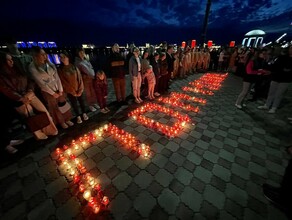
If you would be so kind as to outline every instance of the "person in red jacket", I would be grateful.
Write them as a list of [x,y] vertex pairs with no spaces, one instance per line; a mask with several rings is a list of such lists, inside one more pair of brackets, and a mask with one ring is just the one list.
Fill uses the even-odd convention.
[[105,74],[104,71],[100,70],[96,72],[95,77],[93,84],[94,88],[96,93],[97,101],[100,107],[102,113],[107,113],[110,111],[107,107],[106,99],[107,99],[108,92],[108,88],[107,79]]

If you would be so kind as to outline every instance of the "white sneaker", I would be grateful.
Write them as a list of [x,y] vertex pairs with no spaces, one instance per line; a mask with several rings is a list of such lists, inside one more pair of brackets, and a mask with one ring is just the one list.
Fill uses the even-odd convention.
[[85,121],[89,119],[86,113],[83,113],[82,117],[83,115],[83,120],[85,120]]
[[69,121],[68,121],[65,123],[69,126],[73,126],[75,124],[73,122]]
[[82,120],[80,116],[78,116],[77,119],[77,124],[81,124],[82,122]]
[[8,153],[13,154],[17,152],[18,150],[12,146],[11,145],[7,145],[9,146],[5,146],[7,147],[5,148]]
[[104,113],[104,114],[108,112],[105,108],[104,108],[99,111],[103,113]]
[[276,112],[276,108],[272,108],[267,112],[271,114],[277,113]]
[[97,109],[92,106],[89,106],[90,111],[95,112]]
[[267,110],[269,109],[267,105],[262,105],[264,106],[259,106],[257,107],[258,109]]
[[239,109],[242,109],[242,106],[237,104],[234,105]]
[[14,146],[22,144],[24,141],[25,140],[20,140],[22,139],[18,140],[11,140],[10,143],[11,146]]
[[61,126],[63,129],[67,129],[68,127],[68,125],[66,123],[62,123]]
[[93,108],[100,109],[99,105],[95,104],[93,106],[95,107]]

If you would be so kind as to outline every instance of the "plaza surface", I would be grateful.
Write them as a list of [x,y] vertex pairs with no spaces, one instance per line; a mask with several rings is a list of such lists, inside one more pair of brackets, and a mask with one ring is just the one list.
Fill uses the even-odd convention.
[[[283,101],[283,107],[278,110],[277,114],[270,114],[256,108],[261,102],[251,102],[242,110],[235,108],[234,103],[241,89],[242,82],[241,78],[229,74],[218,91],[212,96],[183,92],[181,88],[190,82],[200,78],[204,74],[194,74],[185,79],[175,80],[171,85],[171,91],[179,92],[207,99],[206,105],[190,103],[200,108],[199,113],[189,112],[179,108],[173,108],[183,114],[187,114],[192,120],[177,137],[170,139],[128,117],[128,113],[140,106],[134,103],[128,106],[119,107],[110,104],[111,112],[106,115],[98,112],[90,114],[90,120],[66,130],[62,130],[58,136],[42,142],[36,142],[32,139],[27,140],[23,145],[18,147],[19,151],[17,155],[1,155],[0,196],[1,202],[0,219],[103,219],[186,219],[240,219],[251,220],[272,219],[283,220],[287,219],[284,214],[267,201],[262,192],[262,183],[268,183],[278,187],[290,158],[285,151],[285,147],[291,144],[291,135],[292,127],[287,121],[291,108],[291,87]],[[105,137],[86,149],[78,156],[92,175],[98,179],[110,203],[106,210],[97,215],[90,212],[83,198],[72,191],[72,184],[65,173],[60,170],[57,162],[54,158],[55,149],[109,122],[132,134],[140,141],[150,146],[152,155],[149,159],[139,157],[130,150],[126,149],[110,136]],[[146,116],[170,126],[176,121],[169,116],[157,111],[146,113]],[[113,90],[109,96],[109,102],[115,100]],[[130,94],[130,85],[128,81],[127,93]],[[155,103],[170,107],[155,100]]]

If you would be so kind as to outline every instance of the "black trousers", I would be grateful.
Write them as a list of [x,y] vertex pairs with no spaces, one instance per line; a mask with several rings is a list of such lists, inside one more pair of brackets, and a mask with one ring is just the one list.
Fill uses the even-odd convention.
[[[76,116],[78,116],[82,114],[82,113],[86,113],[87,112],[87,108],[88,108],[85,100],[85,96],[84,91],[81,96],[77,97],[72,95],[68,93],[67,96],[70,102]],[[79,109],[78,102],[80,106],[80,107]],[[80,110],[81,107],[81,112]]]

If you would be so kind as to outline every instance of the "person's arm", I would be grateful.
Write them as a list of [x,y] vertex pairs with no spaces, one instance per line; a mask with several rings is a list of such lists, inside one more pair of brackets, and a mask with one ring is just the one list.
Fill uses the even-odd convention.
[[78,68],[76,68],[78,85],[78,89],[77,93],[79,97],[82,93],[84,89],[84,85],[82,77],[80,72]]
[[132,59],[133,58],[130,58],[129,63],[129,76],[130,74],[132,80],[133,77],[133,63],[134,63]]
[[255,75],[260,74],[263,72],[259,70],[254,70],[254,61],[252,60],[250,60],[247,65],[246,68],[246,73],[249,74]]
[[3,79],[0,78],[0,93],[1,93],[7,97],[11,100],[16,101],[21,101],[22,95],[20,94],[19,93],[8,86]]
[[78,67],[79,69],[82,73],[87,75],[91,77],[92,78],[94,78],[95,74],[93,68],[89,62],[90,61],[82,61],[84,62],[88,62],[89,67],[85,66],[87,65],[81,62],[79,63]]
[[30,65],[30,68],[29,68],[33,78],[36,83],[41,89],[42,91],[46,92],[51,95],[54,95],[55,93],[56,92],[52,90],[42,78],[42,75],[41,74],[34,66]]

